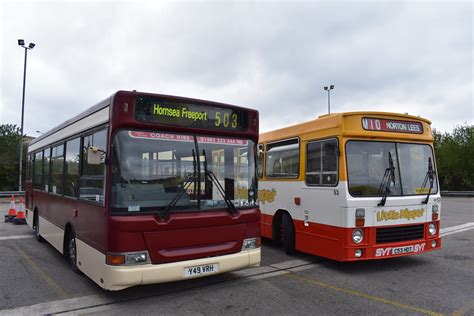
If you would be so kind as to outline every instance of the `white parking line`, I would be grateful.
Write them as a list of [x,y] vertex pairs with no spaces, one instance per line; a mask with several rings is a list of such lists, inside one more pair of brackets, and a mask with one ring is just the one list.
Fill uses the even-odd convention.
[[449,227],[440,229],[440,235],[441,237],[457,233],[463,232],[469,230],[474,229],[474,222],[465,223],[465,224]]
[[41,303],[33,305],[14,308],[15,309],[0,310],[0,315],[4,316],[11,315],[13,316],[18,315],[45,315],[52,314],[65,310],[63,309],[72,310],[81,309],[93,306],[101,305],[114,302],[110,299],[104,298],[103,295],[90,295],[88,296],[78,297],[67,299],[53,301]]
[[36,237],[33,235],[14,235],[10,236],[0,236],[0,240],[8,240],[23,239]]

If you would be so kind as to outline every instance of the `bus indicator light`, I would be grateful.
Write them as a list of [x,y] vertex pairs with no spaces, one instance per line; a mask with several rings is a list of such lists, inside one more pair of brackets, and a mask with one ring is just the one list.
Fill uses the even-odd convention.
[[435,221],[439,219],[439,206],[436,204],[435,203],[432,207],[432,220]]
[[365,209],[363,208],[357,208],[355,213],[355,217],[356,227],[363,227],[365,224]]
[[109,265],[123,265],[125,262],[125,256],[121,255],[107,255],[106,258],[106,263]]

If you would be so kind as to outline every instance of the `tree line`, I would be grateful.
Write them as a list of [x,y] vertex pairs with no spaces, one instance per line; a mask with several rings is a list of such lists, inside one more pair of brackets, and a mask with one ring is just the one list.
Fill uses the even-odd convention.
[[[460,191],[474,191],[474,125],[470,125],[466,124],[455,127],[452,132],[445,132],[443,133],[433,130],[434,144],[438,174],[441,190]],[[18,190],[18,183],[19,159],[20,130],[16,125],[6,124],[2,124],[0,128],[0,191]],[[26,145],[24,145],[23,154],[23,170],[26,170]]]
[[440,186],[442,190],[457,191],[474,191],[474,125],[466,124],[455,127],[452,132],[439,133],[435,129],[433,133],[434,139],[434,145]]

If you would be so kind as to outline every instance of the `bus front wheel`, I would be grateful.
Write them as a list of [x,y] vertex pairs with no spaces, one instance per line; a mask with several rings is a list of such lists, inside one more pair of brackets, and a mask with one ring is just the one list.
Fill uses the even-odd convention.
[[75,233],[73,229],[71,229],[68,235],[68,238],[66,250],[66,257],[71,267],[74,272],[80,274],[81,272],[78,267],[77,264],[77,249],[76,238]]
[[295,231],[293,221],[291,217],[288,213],[284,213],[282,217],[283,236],[283,247],[284,251],[288,254],[293,254],[295,251]]

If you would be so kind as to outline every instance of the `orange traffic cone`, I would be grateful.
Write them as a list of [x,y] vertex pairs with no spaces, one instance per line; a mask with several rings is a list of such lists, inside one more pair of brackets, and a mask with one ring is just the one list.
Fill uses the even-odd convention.
[[14,195],[11,196],[10,208],[7,215],[5,215],[5,222],[12,222],[12,221],[16,216],[17,214],[15,206]]
[[20,198],[20,202],[19,209],[17,215],[13,220],[13,224],[18,225],[23,225],[27,224],[25,214],[23,201],[23,197],[21,195]]

